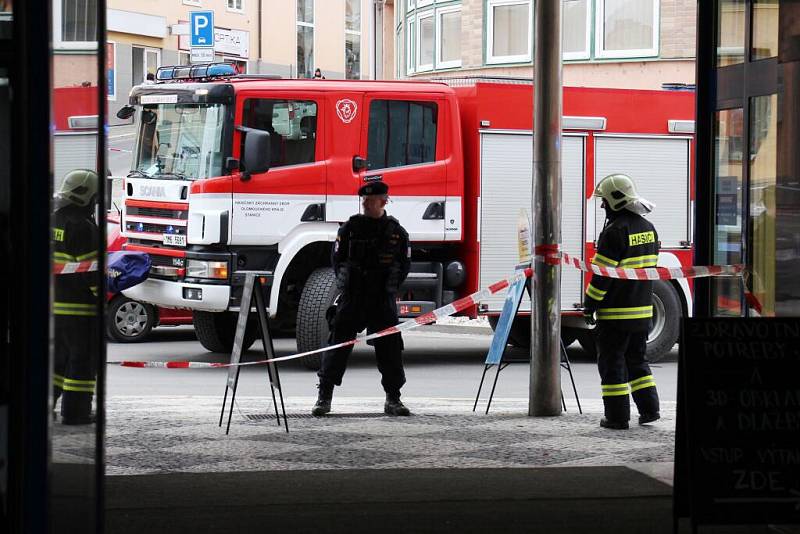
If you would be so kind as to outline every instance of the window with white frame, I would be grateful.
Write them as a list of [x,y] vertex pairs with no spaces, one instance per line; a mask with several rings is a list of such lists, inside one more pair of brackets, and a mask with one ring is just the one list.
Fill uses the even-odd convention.
[[433,70],[435,46],[435,22],[433,10],[418,15],[417,20],[417,31],[418,37],[416,42],[417,46],[417,71]]
[[361,38],[361,0],[346,0],[345,5],[345,75],[346,79],[361,79],[361,74],[360,52]]
[[415,38],[416,26],[413,21],[409,21],[407,26],[406,47],[406,74],[409,75],[413,73],[415,68],[415,64],[413,51],[414,49],[413,45]]
[[659,30],[659,0],[596,0],[596,22],[595,27],[596,57],[603,58],[647,57],[658,55]]
[[301,77],[309,78],[313,77],[314,65],[314,0],[297,0],[297,77]]
[[56,0],[53,4],[53,39],[56,48],[65,49],[93,49],[97,47],[98,30],[97,25],[97,0]]
[[532,27],[531,22],[532,0],[487,0],[487,63],[502,63],[531,62]]
[[201,6],[201,0],[182,0],[183,5],[197,6]]
[[437,37],[436,42],[437,47],[436,60],[436,69],[455,68],[461,66],[461,10],[460,6],[454,6],[436,10],[436,33]]
[[243,12],[244,10],[244,0],[226,0],[228,11]]
[[591,11],[591,0],[563,0],[562,21],[562,51],[564,60],[588,59],[590,55]]

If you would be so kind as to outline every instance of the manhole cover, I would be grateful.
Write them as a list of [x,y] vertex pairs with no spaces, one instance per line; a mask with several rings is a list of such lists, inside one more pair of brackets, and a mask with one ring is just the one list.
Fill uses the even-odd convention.
[[[310,414],[300,413],[290,413],[285,416],[289,419],[306,419],[329,418],[333,419],[344,418],[351,418],[355,419],[362,418],[372,418],[387,417],[384,413],[339,413],[331,414],[321,417],[317,417]],[[246,414],[245,418],[252,421],[274,420],[276,416],[273,414]]]

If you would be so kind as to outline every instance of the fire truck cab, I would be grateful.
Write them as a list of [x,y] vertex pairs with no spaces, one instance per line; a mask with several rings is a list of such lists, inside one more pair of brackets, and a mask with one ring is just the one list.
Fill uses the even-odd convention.
[[[515,264],[517,207],[530,207],[532,84],[471,81],[458,88],[435,82],[292,80],[235,74],[223,64],[160,68],[156,84],[134,87],[126,113],[135,113],[139,131],[131,171],[124,184],[125,198],[121,227],[128,249],[150,253],[153,265],[149,280],[125,292],[128,297],[162,306],[192,309],[198,338],[209,351],[230,351],[244,271],[267,271],[268,308],[278,329],[295,329],[299,351],[314,349],[327,343],[325,311],[337,295],[329,256],[339,225],[361,209],[356,191],[365,181],[382,180],[391,186],[388,213],[398,218],[412,240],[412,270],[397,303],[401,317],[418,316],[510,274]],[[664,265],[691,262],[689,217],[691,135],[669,133],[667,120],[692,121],[691,96],[664,92],[632,92],[566,88],[564,110],[577,121],[564,127],[564,250],[579,257],[588,257],[602,224],[590,196],[595,177],[607,172],[630,172],[643,192],[661,205],[661,195],[671,194],[663,223],[654,222],[672,250],[663,256]],[[575,313],[585,281],[580,272],[565,272],[562,299],[566,314]],[[674,325],[690,309],[688,285],[668,286],[678,309],[666,310],[665,324]],[[498,313],[497,302],[489,301],[470,313]],[[678,214],[683,224],[674,237],[670,232]],[[582,334],[571,322],[564,336]],[[660,184],[655,195],[643,182]],[[255,324],[244,343],[255,340]],[[312,358],[304,363],[313,368],[320,362]],[[661,343],[673,345],[676,336]]]

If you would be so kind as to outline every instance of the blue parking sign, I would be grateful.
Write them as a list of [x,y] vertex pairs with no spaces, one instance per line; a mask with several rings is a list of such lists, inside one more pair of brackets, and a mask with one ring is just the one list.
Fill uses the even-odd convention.
[[190,14],[190,47],[214,47],[214,15],[213,11],[192,11]]

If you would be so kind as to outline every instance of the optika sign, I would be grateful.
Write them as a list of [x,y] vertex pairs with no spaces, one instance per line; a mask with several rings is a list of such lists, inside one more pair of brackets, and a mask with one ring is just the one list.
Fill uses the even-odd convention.
[[162,198],[166,197],[166,192],[164,186],[154,185],[141,185],[139,191],[141,196],[152,197],[157,197]]

